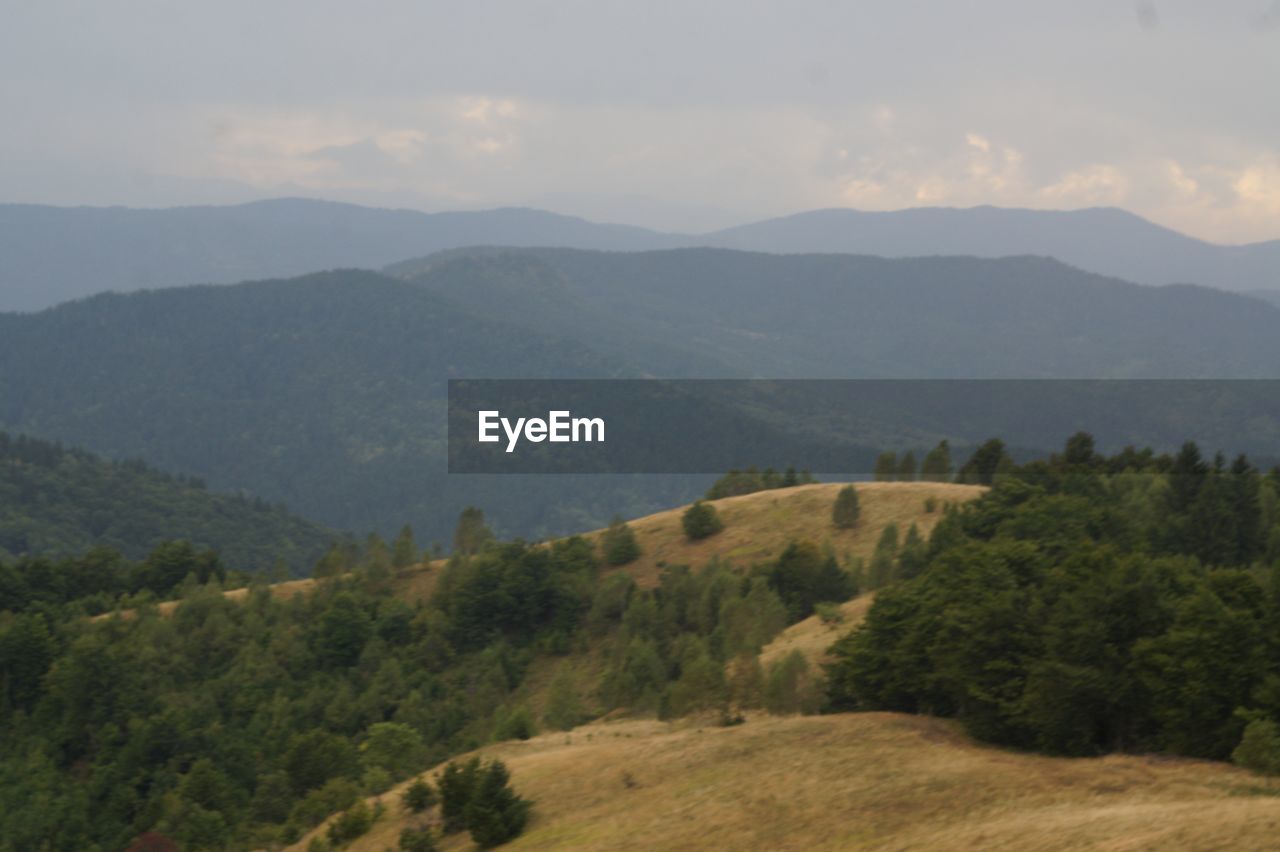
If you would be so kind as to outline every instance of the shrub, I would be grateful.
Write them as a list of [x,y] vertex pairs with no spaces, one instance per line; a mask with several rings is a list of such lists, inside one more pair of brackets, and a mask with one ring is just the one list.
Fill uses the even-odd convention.
[[434,805],[437,800],[437,796],[433,787],[420,777],[412,782],[406,790],[403,796],[404,805],[414,813],[419,813]]
[[859,496],[854,485],[847,485],[838,492],[833,509],[833,521],[836,527],[843,529],[853,528],[857,524],[860,514]]
[[814,605],[814,610],[824,624],[830,625],[834,625],[842,623],[844,619],[839,604],[832,602],[819,602]]
[[700,500],[690,506],[684,513],[682,517],[682,525],[687,538],[691,540],[700,540],[719,532],[723,529],[723,524],[714,506],[704,501]]
[[1280,728],[1271,719],[1259,718],[1250,722],[1246,727],[1240,742],[1232,753],[1232,760],[1238,765],[1263,775],[1280,775]]
[[634,561],[641,553],[633,531],[620,517],[615,516],[602,537],[602,549],[604,561],[609,565],[614,566],[624,565]]
[[403,852],[434,852],[438,848],[434,833],[428,828],[410,828],[402,830],[399,840],[399,849]]
[[362,801],[357,803],[343,813],[329,825],[327,834],[331,843],[341,845],[361,836],[368,832],[374,820],[373,811]]

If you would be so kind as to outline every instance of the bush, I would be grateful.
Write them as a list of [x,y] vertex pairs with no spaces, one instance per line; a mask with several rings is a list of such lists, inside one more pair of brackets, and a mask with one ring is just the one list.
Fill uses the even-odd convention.
[[682,525],[687,538],[691,540],[700,540],[719,532],[723,529],[723,524],[714,506],[704,501],[700,500],[690,506],[684,513],[682,517]]
[[327,834],[331,843],[341,845],[357,838],[368,832],[374,820],[374,814],[367,804],[362,801],[357,803],[343,813],[329,825]]
[[435,804],[437,800],[437,796],[433,787],[420,777],[412,782],[406,790],[403,796],[404,805],[414,813],[420,813]]
[[495,740],[527,740],[536,734],[536,728],[529,710],[523,706],[518,706],[501,715],[495,730]]
[[1246,727],[1240,742],[1232,753],[1232,760],[1238,765],[1263,775],[1280,775],[1280,728],[1271,719],[1259,718],[1250,722]]
[[843,529],[850,529],[856,525],[860,515],[860,508],[857,490],[854,485],[847,485],[838,492],[833,509],[833,521],[836,527]]
[[641,553],[633,531],[620,517],[615,516],[602,537],[602,549],[604,561],[609,565],[614,566],[624,565],[634,561]]
[[836,625],[842,623],[844,619],[843,614],[838,603],[830,602],[819,602],[814,605],[814,610],[824,624],[829,625]]
[[434,833],[428,828],[410,828],[402,830],[399,840],[399,849],[403,852],[434,852],[438,848]]

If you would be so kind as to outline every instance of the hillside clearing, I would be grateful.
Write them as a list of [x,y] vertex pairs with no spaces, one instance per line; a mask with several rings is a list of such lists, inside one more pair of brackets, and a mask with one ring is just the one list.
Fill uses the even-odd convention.
[[[1017,753],[975,744],[953,722],[898,714],[870,713],[807,717],[752,716],[744,725],[728,728],[639,720],[592,724],[572,731],[494,745],[479,753],[506,761],[518,791],[536,802],[529,828],[509,848],[570,849],[1044,849],[1274,849],[1280,818],[1280,788],[1267,789],[1258,778],[1225,764],[1147,756],[1064,759]],[[404,784],[381,797],[387,812],[351,850],[393,849],[402,828],[425,820],[405,812],[400,801]],[[445,849],[472,849],[465,835],[452,836]],[[291,849],[304,850],[313,833]]]

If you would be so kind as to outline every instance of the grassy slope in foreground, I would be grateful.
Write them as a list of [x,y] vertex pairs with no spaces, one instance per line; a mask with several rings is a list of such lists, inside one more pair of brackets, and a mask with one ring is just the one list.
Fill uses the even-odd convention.
[[[490,746],[481,752],[508,762],[516,789],[536,802],[529,829],[508,848],[607,849],[1044,849],[1273,849],[1280,824],[1280,802],[1253,776],[1225,764],[1139,756],[1067,759],[1015,753],[974,744],[950,721],[885,713],[808,717],[752,716],[742,727],[723,728],[640,720],[593,724],[572,731]],[[422,819],[406,813],[400,800],[403,784],[383,796],[387,812],[351,850],[394,849],[401,829]],[[449,837],[444,848],[473,848],[465,834]]]

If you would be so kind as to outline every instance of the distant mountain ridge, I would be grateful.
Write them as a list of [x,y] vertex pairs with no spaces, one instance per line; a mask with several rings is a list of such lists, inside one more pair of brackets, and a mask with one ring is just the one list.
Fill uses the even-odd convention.
[[[1083,272],[1056,261],[1036,257],[888,259],[853,255],[775,255],[702,248],[629,253],[552,249],[465,249],[394,267],[391,274],[350,270],[227,286],[198,286],[89,298],[33,314],[0,314],[0,427],[73,443],[115,458],[141,457],[167,470],[204,477],[214,488],[245,489],[336,528],[389,535],[409,521],[422,542],[448,542],[454,518],[467,504],[483,507],[502,536],[546,537],[604,524],[613,513],[631,516],[692,497],[710,482],[662,477],[464,477],[445,474],[445,391],[448,378],[1276,378],[1280,370],[1280,309],[1245,296],[1192,286],[1146,287]],[[840,437],[864,446],[927,449],[943,434],[903,435],[902,424],[868,416]]]
[[1050,211],[993,208],[918,208],[889,212],[817,210],[699,235],[667,233],[630,226],[603,224],[529,208],[505,208],[486,211],[427,213],[303,199],[275,199],[239,205],[147,209],[0,205],[0,311],[31,311],[95,293],[285,277],[337,268],[375,268],[444,250],[478,246],[555,247],[616,251],[711,247],[778,253],[846,253],[896,257],[959,255],[983,257],[1034,255],[1052,257],[1084,270],[1146,284],[1193,283],[1230,290],[1280,290],[1280,240],[1237,246],[1220,246],[1191,238],[1114,208]]

